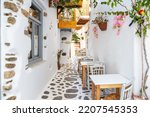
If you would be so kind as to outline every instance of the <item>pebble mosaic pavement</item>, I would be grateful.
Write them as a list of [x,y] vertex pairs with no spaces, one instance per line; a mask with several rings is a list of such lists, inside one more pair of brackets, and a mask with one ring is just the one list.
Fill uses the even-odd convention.
[[60,69],[54,77],[54,78],[51,79],[46,87],[41,94],[39,98],[41,100],[91,100],[91,92],[86,88],[82,88],[82,82],[80,76],[76,70],[70,68],[64,67]]

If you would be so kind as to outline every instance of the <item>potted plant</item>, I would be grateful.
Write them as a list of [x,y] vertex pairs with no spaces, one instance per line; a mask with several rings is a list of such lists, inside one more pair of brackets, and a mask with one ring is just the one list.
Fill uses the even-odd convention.
[[77,43],[79,43],[80,42],[80,38],[76,32],[75,31],[72,35],[72,42]]
[[107,24],[108,20],[106,16],[107,15],[100,14],[98,15],[97,16],[94,20],[93,22],[97,24],[98,24],[98,25],[102,32],[103,31],[107,30]]
[[72,41],[74,44],[75,49],[76,48],[80,48],[80,36],[79,38],[78,33],[74,32],[72,35]]

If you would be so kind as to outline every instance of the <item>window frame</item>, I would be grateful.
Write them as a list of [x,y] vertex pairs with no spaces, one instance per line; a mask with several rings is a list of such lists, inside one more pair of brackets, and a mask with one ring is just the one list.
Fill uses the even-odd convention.
[[[29,65],[30,64],[32,64],[43,60],[43,10],[37,2],[39,1],[34,2],[36,1],[32,0],[32,4],[35,9],[39,11],[40,15],[39,16],[39,20],[31,16],[29,16],[29,21],[33,22],[32,23],[32,27],[31,42],[31,48],[32,52],[31,54],[32,58],[28,58]],[[35,30],[35,26],[39,26],[38,42],[38,56],[35,56],[34,53],[35,48],[34,47],[34,41],[35,43],[34,38]]]

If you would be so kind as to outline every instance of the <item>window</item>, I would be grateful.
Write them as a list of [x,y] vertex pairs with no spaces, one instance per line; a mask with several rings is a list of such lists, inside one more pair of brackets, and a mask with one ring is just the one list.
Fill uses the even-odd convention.
[[30,8],[29,26],[28,29],[29,27],[29,32],[31,40],[31,50],[28,57],[29,61],[29,63],[32,63],[37,61],[42,60],[42,49],[43,47],[42,36],[43,38],[42,34],[43,30],[42,23],[43,19],[42,10],[36,2],[34,2],[34,0],[32,2],[32,4]]

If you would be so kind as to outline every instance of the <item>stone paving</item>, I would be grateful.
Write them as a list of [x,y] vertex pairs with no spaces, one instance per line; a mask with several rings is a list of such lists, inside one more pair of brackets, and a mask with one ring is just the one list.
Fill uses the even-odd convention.
[[91,92],[86,88],[82,88],[82,84],[81,79],[77,71],[66,67],[62,67],[64,68],[60,68],[62,69],[58,71],[54,78],[52,78],[48,84],[48,85],[41,94],[39,98],[41,100],[90,100],[91,98]]

